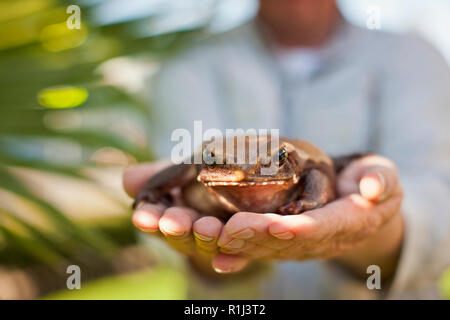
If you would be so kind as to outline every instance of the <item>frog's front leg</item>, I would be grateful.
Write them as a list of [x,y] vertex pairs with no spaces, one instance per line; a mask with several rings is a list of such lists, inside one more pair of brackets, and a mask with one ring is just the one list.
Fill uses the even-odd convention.
[[319,208],[335,198],[335,188],[334,184],[326,174],[317,169],[311,169],[304,177],[303,186],[303,190],[298,199],[287,204],[279,208],[279,213],[284,214],[299,214],[305,211]]
[[197,168],[195,165],[185,164],[177,164],[164,169],[149,179],[142,189],[140,190],[133,203],[133,209],[135,209],[140,202],[145,201],[151,203],[157,203],[161,202],[167,205],[170,205],[172,201],[171,192],[174,188],[184,186],[195,178],[197,174]]

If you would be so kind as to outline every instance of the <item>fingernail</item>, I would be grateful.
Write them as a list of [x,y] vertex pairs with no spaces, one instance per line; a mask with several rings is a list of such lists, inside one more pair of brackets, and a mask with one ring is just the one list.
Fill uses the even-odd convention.
[[273,232],[272,235],[280,239],[285,240],[289,240],[293,238],[294,236],[294,234],[292,232],[288,231],[287,232],[274,234]]
[[199,233],[194,232],[194,237],[201,241],[209,242],[214,240],[214,238],[205,236],[203,235],[197,234]]
[[185,232],[176,231],[164,229],[165,233],[169,235],[169,236],[180,237],[184,236],[185,234]]
[[245,244],[245,241],[240,239],[233,239],[224,247],[226,247],[234,249],[238,249],[242,248]]
[[214,268],[215,272],[222,274],[231,272],[231,270],[229,269],[224,269]]
[[153,233],[159,230],[158,229],[158,228],[153,229],[149,228],[148,229],[142,228],[138,228],[140,231],[149,233]]
[[252,229],[248,228],[245,229],[232,235],[232,237],[237,238],[243,239],[247,239],[252,238],[255,234],[255,233]]

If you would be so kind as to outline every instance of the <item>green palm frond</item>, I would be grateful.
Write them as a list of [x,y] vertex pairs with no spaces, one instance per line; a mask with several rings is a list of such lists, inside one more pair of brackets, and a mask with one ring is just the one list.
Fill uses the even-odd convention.
[[[0,264],[19,266],[37,264],[53,266],[69,261],[87,265],[93,256],[105,260],[121,246],[135,241],[131,220],[125,215],[117,218],[92,218],[93,224],[70,217],[57,203],[59,199],[50,199],[42,197],[11,169],[30,169],[96,185],[106,197],[120,209],[128,213],[129,204],[118,198],[115,191],[102,186],[85,172],[86,168],[94,170],[101,169],[104,165],[94,159],[99,150],[114,150],[130,161],[147,161],[153,159],[148,140],[148,128],[151,124],[148,103],[122,88],[105,82],[99,68],[105,62],[117,57],[148,59],[154,63],[175,53],[204,35],[202,29],[207,20],[187,26],[177,25],[168,28],[165,20],[170,13],[149,10],[149,14],[106,22],[98,18],[98,12],[108,1],[16,0],[12,1],[0,1]],[[48,230],[30,222],[8,197],[2,197],[4,191],[23,202],[33,204],[36,216],[42,217],[48,225]],[[66,7],[77,3],[82,9],[82,30],[70,30],[65,27],[67,16]],[[122,130],[125,122],[140,135],[135,138]],[[80,96],[71,102],[64,92],[70,94],[80,92]],[[78,152],[76,157],[70,155],[71,147]],[[59,88],[76,88],[64,91]]]

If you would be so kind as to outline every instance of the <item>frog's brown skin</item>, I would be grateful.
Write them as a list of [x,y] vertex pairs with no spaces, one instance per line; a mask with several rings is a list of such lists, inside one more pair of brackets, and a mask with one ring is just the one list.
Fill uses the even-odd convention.
[[[181,187],[183,198],[186,205],[206,215],[213,215],[227,220],[232,214],[241,211],[264,213],[298,214],[307,210],[311,210],[322,206],[336,197],[336,172],[333,160],[322,151],[306,141],[284,138],[280,138],[280,150],[287,151],[287,156],[285,160],[272,175],[263,175],[261,171],[263,166],[259,158],[255,164],[219,164],[209,165],[204,162],[200,165],[192,164],[181,164],[171,166],[160,172],[150,179],[135,199],[134,207],[142,201],[171,204],[171,191],[175,188]],[[214,157],[226,159],[228,155],[226,151],[222,154],[217,154],[217,149],[209,150],[207,144],[202,147],[206,152],[215,151]],[[347,162],[357,156],[349,156],[343,162]],[[247,151],[250,138],[246,137]],[[279,150],[275,150],[274,154],[278,155]],[[340,162],[339,167],[344,166]]]

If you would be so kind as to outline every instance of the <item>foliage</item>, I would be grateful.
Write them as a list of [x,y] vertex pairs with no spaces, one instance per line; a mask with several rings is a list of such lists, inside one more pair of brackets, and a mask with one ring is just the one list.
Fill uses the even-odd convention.
[[57,300],[71,299],[72,300],[83,300],[102,299],[115,300],[128,299],[133,300],[156,299],[160,300],[169,299],[185,299],[187,292],[187,281],[179,271],[166,268],[159,268],[151,270],[142,271],[126,275],[105,278],[91,282],[82,288],[82,290],[74,290],[70,291],[66,290],[58,292],[46,297],[46,299]]
[[444,299],[450,300],[450,269],[448,269],[444,274],[441,279],[440,286],[441,291]]
[[[101,169],[111,164],[104,157],[98,160],[99,151],[119,156],[119,163],[113,159],[112,164],[122,166],[138,161],[150,160],[152,156],[148,148],[147,129],[150,122],[148,104],[119,86],[108,84],[98,71],[103,63],[117,57],[145,59],[155,62],[174,53],[199,35],[200,24],[192,27],[177,25],[161,31],[157,21],[164,22],[169,13],[165,11],[105,23],[99,14],[107,1],[17,0],[12,1],[0,1],[0,264],[14,266],[46,265],[51,267],[68,260],[89,266],[94,256],[107,262],[109,257],[120,246],[135,241],[129,219],[120,217],[113,222],[96,219],[94,224],[68,216],[56,199],[42,196],[27,180],[27,175],[17,175],[24,169],[53,174],[98,186],[106,196],[127,212],[129,206],[97,182],[86,169]],[[82,20],[81,29],[68,29],[66,8],[72,4],[81,6]],[[35,209],[33,215],[47,222],[48,228],[35,223],[21,211],[21,202]]]

